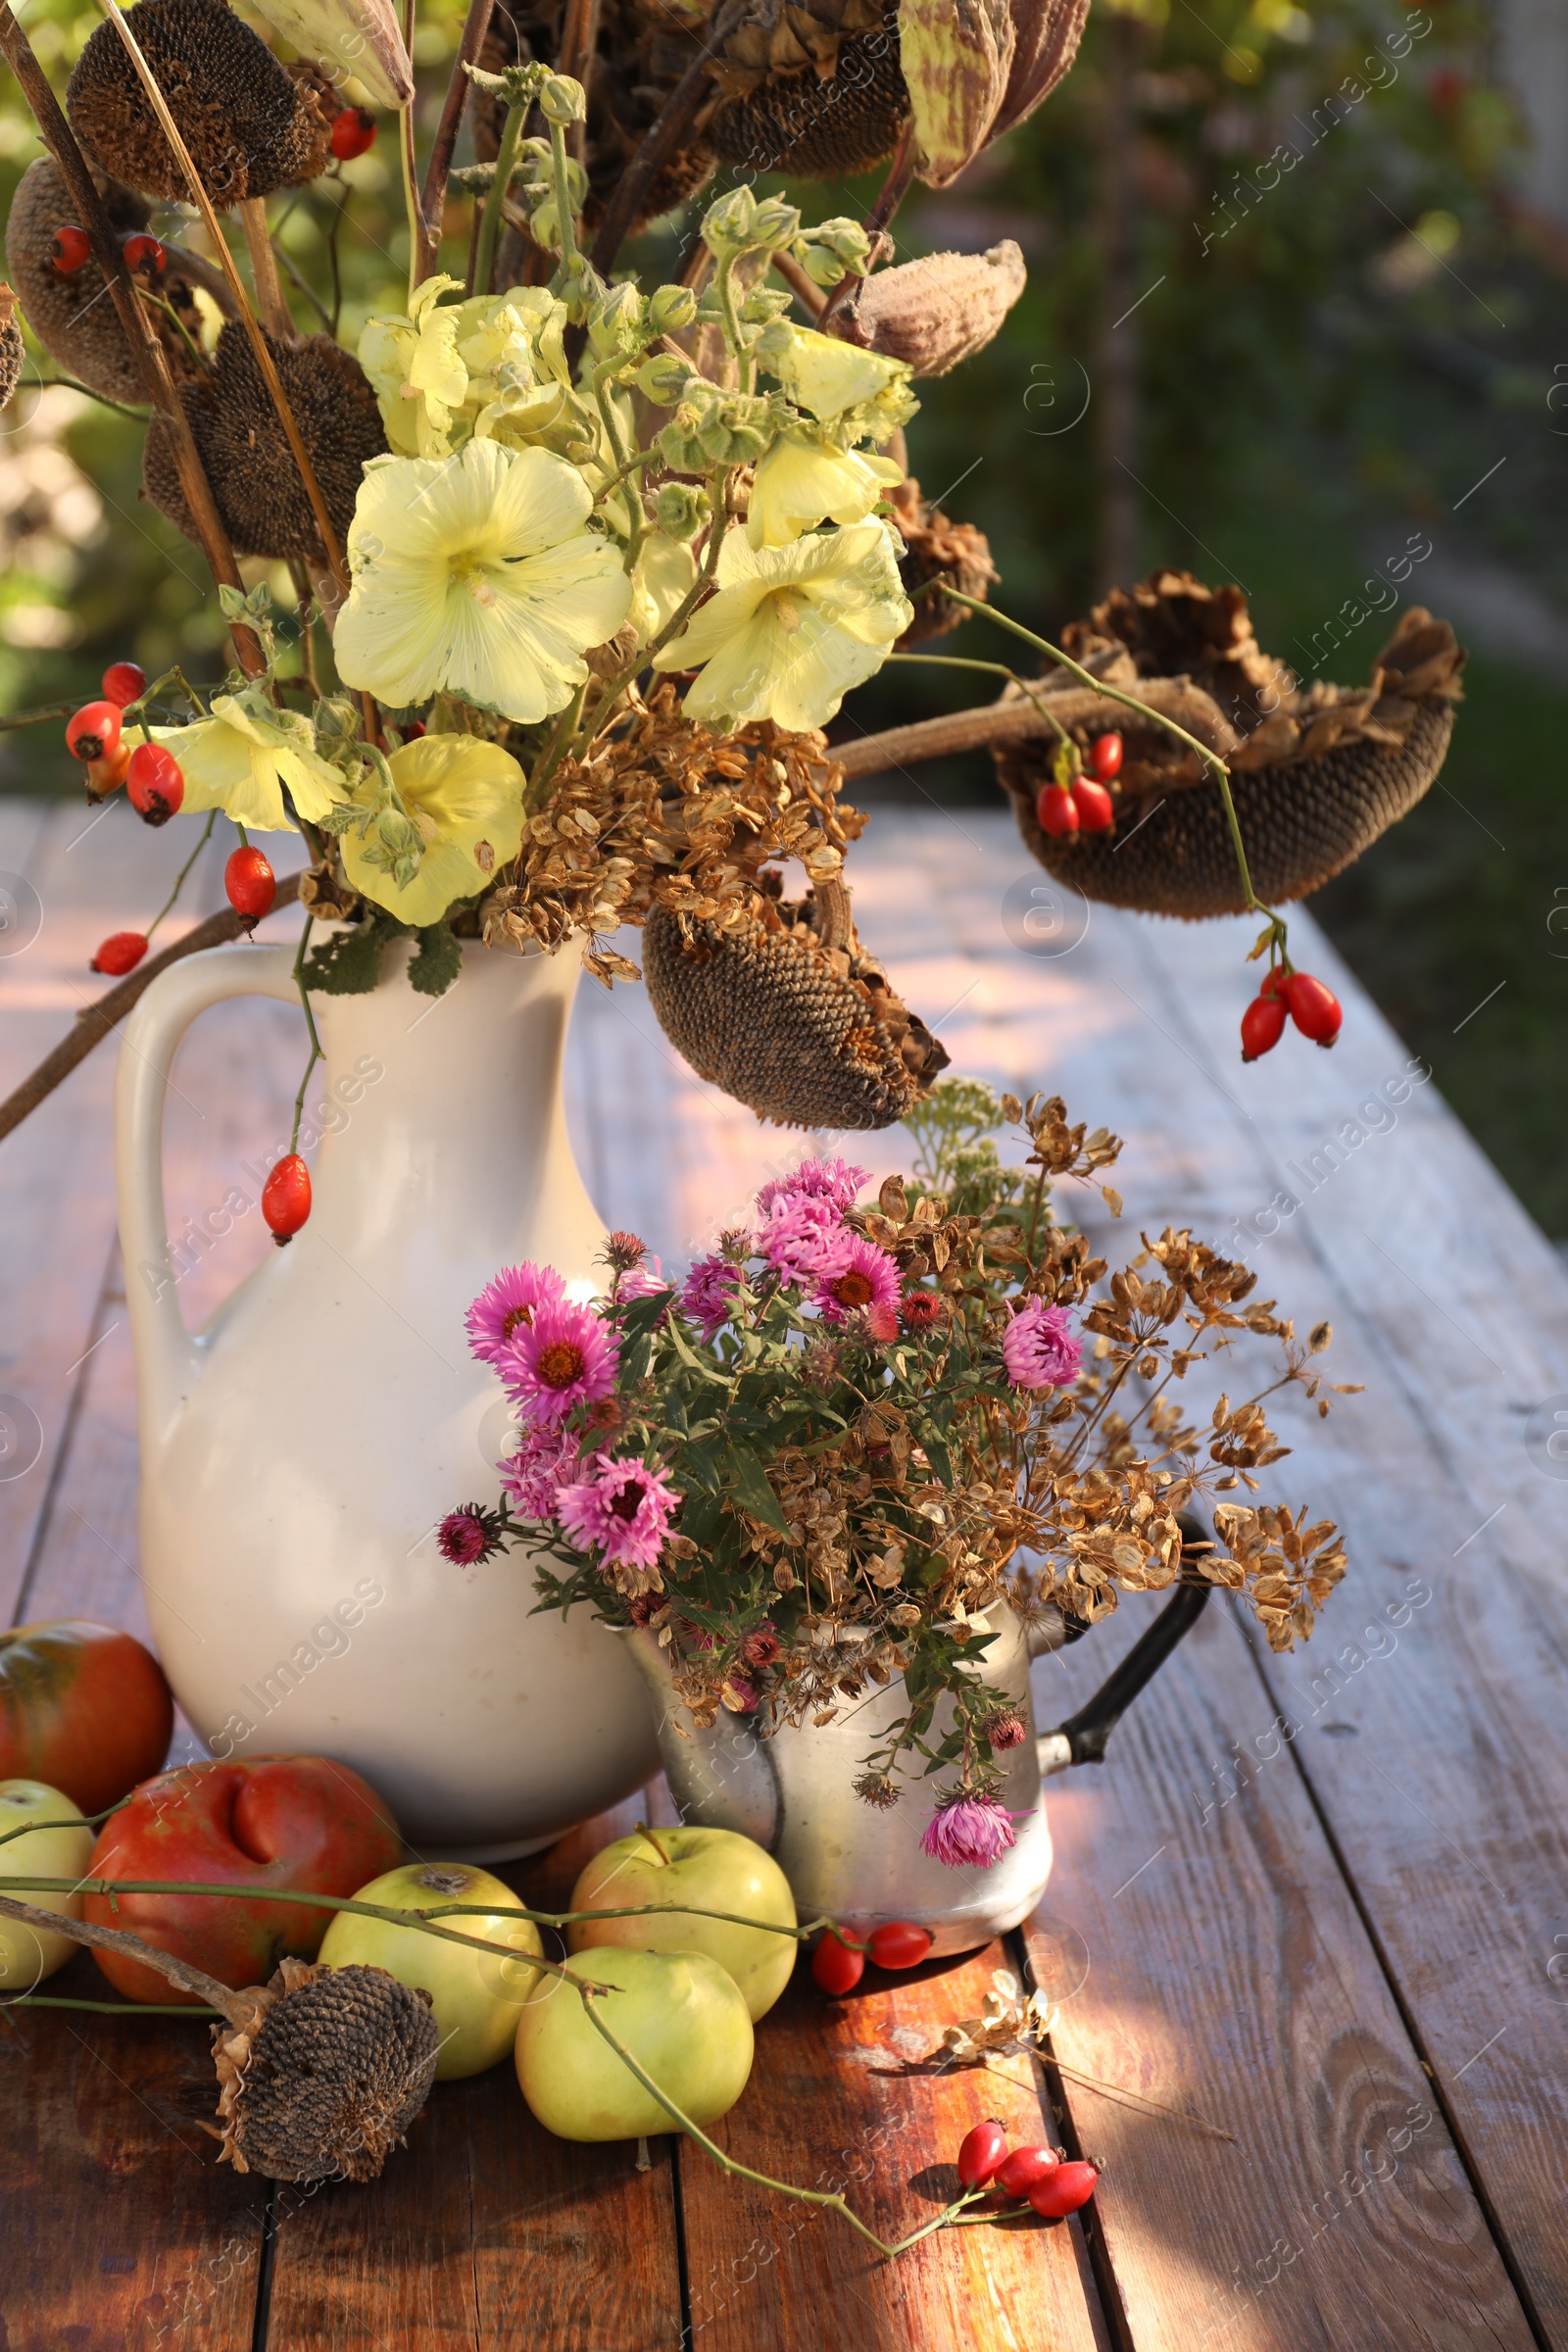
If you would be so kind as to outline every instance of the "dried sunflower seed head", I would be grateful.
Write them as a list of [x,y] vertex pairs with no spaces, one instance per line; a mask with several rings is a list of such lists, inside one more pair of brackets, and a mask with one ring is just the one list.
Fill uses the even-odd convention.
[[868,168],[892,153],[909,112],[909,96],[900,60],[899,8],[879,0],[754,0],[737,18],[727,18],[710,68],[723,98],[709,131],[719,159],[764,172],[834,178]]
[[9,285],[0,283],[0,411],[9,405],[19,383],[24,359],[24,348],[20,321],[17,315],[17,297]]
[[[203,185],[215,206],[223,208],[315,178],[330,161],[330,129],[336,103],[327,77],[312,65],[285,69],[252,30],[220,0],[139,0],[124,18],[170,106]],[[69,79],[66,106],[74,130],[102,168],[164,201],[187,201],[191,192],[115,24],[104,23],[90,36]]]

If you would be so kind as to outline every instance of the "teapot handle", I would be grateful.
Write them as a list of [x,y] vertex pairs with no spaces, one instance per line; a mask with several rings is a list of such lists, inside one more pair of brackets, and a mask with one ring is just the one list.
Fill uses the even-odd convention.
[[128,1316],[135,1349],[143,1441],[155,1445],[168,1431],[190,1394],[204,1362],[202,1346],[185,1328],[172,1279],[158,1278],[170,1259],[162,1166],[163,1122],[170,1074],[179,1042],[196,1015],[217,1003],[242,995],[261,995],[298,1004],[291,947],[268,945],[206,950],[169,967],[149,985],[126,1023],[116,1075],[115,1135],[119,1215]]
[[[1062,1725],[1037,1738],[1037,1752],[1041,1777],[1048,1777],[1079,1764],[1103,1762],[1108,1738],[1125,1711],[1206,1609],[1213,1587],[1204,1582],[1179,1586],[1171,1598],[1087,1703]],[[1199,1522],[1184,1516],[1180,1522],[1184,1539],[1183,1558],[1198,1548],[1210,1548]]]

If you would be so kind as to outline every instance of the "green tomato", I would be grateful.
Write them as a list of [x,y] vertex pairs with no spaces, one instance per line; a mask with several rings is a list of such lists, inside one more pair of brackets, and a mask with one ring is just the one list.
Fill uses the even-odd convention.
[[[497,2065],[514,2041],[521,2009],[538,1973],[523,1960],[478,1952],[413,1928],[342,1911],[334,1916],[320,1946],[318,1960],[331,1966],[379,1966],[407,1985],[429,1990],[441,2046],[435,2079],[454,2081]],[[489,1913],[455,1917],[440,1924],[532,1957],[543,1955],[540,1935],[531,1921],[516,1918],[520,1901],[500,1880],[481,1870],[461,1864],[410,1864],[385,1874],[358,1889],[355,1900],[421,1912],[449,1903],[488,1904]]]
[[[0,1780],[0,1836],[20,1829],[27,1833],[0,1844],[0,1875],[77,1879],[86,1873],[95,1838],[75,1802],[45,1783],[24,1779]],[[62,1967],[79,1946],[67,1936],[34,1930],[22,1923],[0,1917],[0,1998],[27,1993]],[[16,1899],[77,1921],[82,1917],[83,1896],[62,1891],[15,1889]]]
[[[759,1844],[739,1833],[692,1826],[643,1831],[608,1845],[588,1864],[576,1883],[569,1907],[574,1911],[685,1903],[794,1928],[798,1920],[790,1886],[780,1868]],[[798,1947],[794,1936],[731,1924],[672,1908],[667,1918],[649,1915],[575,1924],[566,1931],[571,1952],[612,1945],[656,1951],[693,1950],[707,1953],[724,1969],[741,1990],[754,2025],[776,2003],[792,1974]]]
[[[696,1951],[657,1952],[600,1946],[565,1963],[569,1975],[620,1988],[597,1998],[596,2012],[689,2120],[704,2128],[728,2112],[746,2086],[755,2040],[746,2003],[734,1982],[712,1958]],[[541,1977],[523,2008],[516,2034],[515,2066],[524,2098],[540,2124],[563,2138],[587,2142],[629,2138],[675,2130],[670,2117],[597,2031],[578,1992],[563,1978]]]

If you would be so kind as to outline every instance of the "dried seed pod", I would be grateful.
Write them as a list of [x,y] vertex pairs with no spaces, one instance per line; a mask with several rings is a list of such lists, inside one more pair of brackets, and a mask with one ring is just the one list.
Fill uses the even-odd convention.
[[[319,562],[321,555],[315,519],[287,439],[244,327],[235,321],[222,330],[209,375],[182,388],[180,396],[225,529],[238,554]],[[341,546],[348,533],[365,463],[386,449],[376,399],[358,363],[327,335],[318,335],[288,346],[270,336],[267,340]],[[149,427],[143,466],[143,493],[189,537],[196,538],[175,468],[172,434],[157,416]]]
[[1026,287],[1026,271],[1020,247],[1008,238],[979,255],[941,253],[872,274],[835,317],[832,330],[846,340],[907,364],[916,377],[942,376],[990,343]]
[[1009,0],[902,0],[898,13],[901,61],[910,99],[918,177],[931,187],[945,187],[962,172],[986,142],[1006,91],[1016,40]]
[[374,2180],[423,2104],[434,2081],[440,2042],[428,1991],[405,1986],[387,1971],[368,1966],[328,1967],[286,1958],[266,1989],[252,1988],[249,2012],[213,2027],[213,2045],[220,2085],[222,2156],[238,2170],[285,2180]]
[[1072,67],[1089,12],[1089,0],[1010,0],[1015,43],[1005,92],[991,126],[987,143],[993,143],[1033,113]]
[[17,311],[17,297],[10,285],[0,284],[0,410],[8,407],[20,380],[24,359],[24,346]]
[[258,0],[259,10],[302,57],[328,61],[338,69],[337,81],[347,74],[357,77],[376,107],[395,110],[411,102],[416,91],[409,56],[396,16],[388,0]]
[[876,0],[752,0],[737,18],[726,18],[710,69],[724,98],[709,128],[720,160],[762,172],[834,179],[868,168],[891,155],[909,114],[909,94],[900,60],[899,6]]
[[[894,491],[895,520],[906,548],[898,567],[906,593],[912,597],[930,581],[939,580],[966,595],[984,602],[990,586],[1001,581],[985,536],[975,525],[955,522],[920,499],[918,482],[909,477]],[[914,602],[912,622],[898,642],[900,650],[948,633],[970,616],[965,607],[953,601],[938,588]]]
[[[216,207],[223,208],[312,179],[330,162],[330,124],[338,104],[326,76],[311,64],[286,69],[221,0],[137,0],[125,18],[170,107],[205,190]],[[189,201],[187,180],[154,114],[137,71],[114,24],[105,22],[90,36],[69,79],[66,107],[74,132],[102,168],[164,201]]]
[[950,1057],[940,1044],[893,991],[880,967],[858,946],[843,885],[830,883],[803,902],[770,906],[764,920],[737,933],[696,921],[686,928],[661,906],[651,909],[644,926],[644,969],[651,1003],[666,1034],[697,1073],[777,1125],[863,1130],[893,1125],[920,1101]]
[[[583,158],[590,185],[583,222],[591,239],[613,189],[665,102],[704,43],[708,29],[700,12],[684,16],[661,0],[603,0],[597,14],[597,41],[592,72],[592,98]],[[554,64],[560,58],[566,0],[515,0],[506,9],[496,8],[478,63],[491,73],[529,59]],[[695,194],[713,173],[713,149],[699,129],[667,161],[652,183],[631,232]],[[498,153],[506,110],[501,99],[475,89],[468,104],[477,160],[492,163]]]
[[[43,156],[29,166],[19,185],[6,227],[7,262],[21,307],[32,331],[61,367],[89,389],[109,399],[135,404],[148,400],[145,379],[95,260],[68,276],[56,270],[51,248],[56,229],[74,220],[75,208],[54,160]],[[192,341],[199,341],[201,319],[193,296],[197,284],[212,292],[216,280],[223,307],[230,305],[227,290],[212,267],[168,245],[166,269],[158,280],[158,292],[181,319]],[[130,189],[111,179],[101,189],[112,224],[122,240],[144,229],[150,217],[145,203]],[[164,312],[148,311],[175,381],[195,377],[199,365],[184,338]]]

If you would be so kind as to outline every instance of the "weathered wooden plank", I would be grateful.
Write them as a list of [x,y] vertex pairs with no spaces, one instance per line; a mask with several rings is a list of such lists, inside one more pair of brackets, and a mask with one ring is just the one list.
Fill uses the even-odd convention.
[[[217,2095],[206,2025],[161,2018],[127,2022],[87,2014],[31,2010],[0,2026],[0,2177],[4,2244],[0,2268],[0,2341],[14,2352],[251,2352],[266,2184],[218,2166],[216,2144],[200,2125],[213,2114]],[[90,1998],[107,1997],[106,1983],[84,1953],[49,1986]]]

